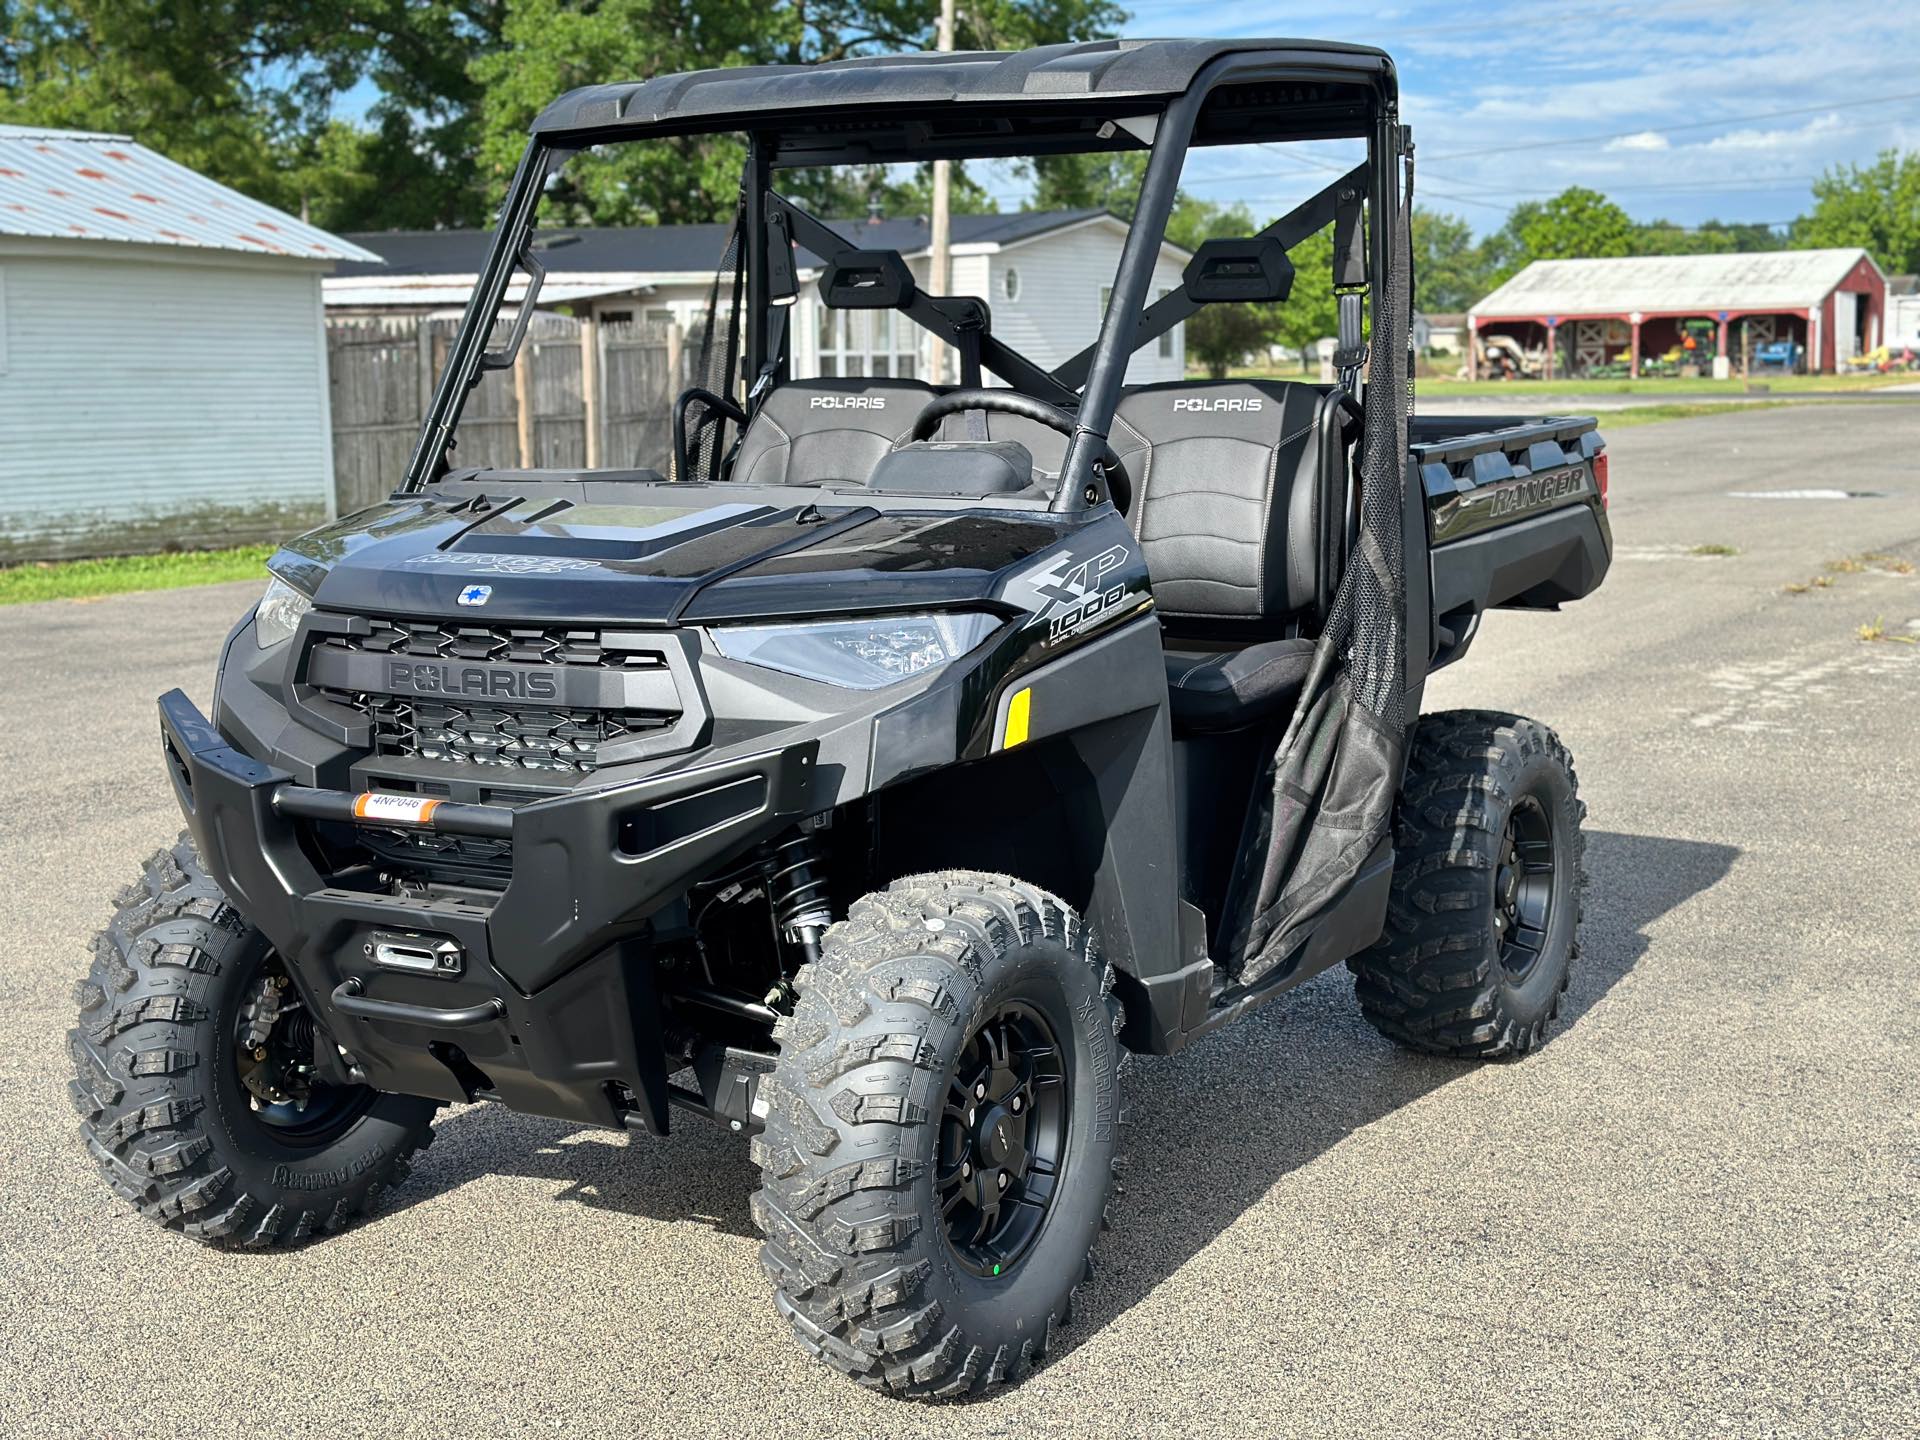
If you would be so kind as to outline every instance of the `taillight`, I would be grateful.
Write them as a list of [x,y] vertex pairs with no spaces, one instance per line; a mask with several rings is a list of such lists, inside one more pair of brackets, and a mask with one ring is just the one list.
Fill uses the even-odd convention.
[[1607,508],[1609,501],[1609,455],[1603,451],[1593,457],[1592,466],[1595,483],[1603,508]]

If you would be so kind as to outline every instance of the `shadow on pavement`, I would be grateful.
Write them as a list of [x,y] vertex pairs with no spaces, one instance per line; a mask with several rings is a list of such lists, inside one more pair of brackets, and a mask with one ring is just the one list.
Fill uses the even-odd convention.
[[[1075,1323],[1064,1332],[1063,1354],[1146,1298],[1160,1282],[1215,1239],[1280,1180],[1358,1130],[1469,1071],[1471,1063],[1413,1054],[1382,1040],[1360,1017],[1345,970],[1338,968],[1176,1057],[1136,1060],[1127,1087],[1130,1116],[1120,1224],[1100,1247],[1098,1280],[1081,1295]],[[397,1210],[487,1174],[527,1177],[562,1185],[555,1198],[651,1219],[702,1223],[724,1233],[757,1238],[747,1205],[758,1178],[743,1138],[684,1116],[667,1140],[616,1137],[478,1105],[442,1120],[422,1175],[390,1201]],[[1650,925],[1722,879],[1739,853],[1733,846],[1599,831],[1588,836],[1583,956],[1568,995],[1559,1036],[1578,1024],[1647,952]]]
[[[1345,969],[1340,967],[1175,1058],[1138,1060],[1131,1085],[1124,1200],[1116,1230],[1098,1250],[1099,1282],[1082,1294],[1063,1354],[1145,1299],[1158,1284],[1210,1243],[1290,1172],[1312,1161],[1352,1133],[1476,1068],[1472,1063],[1410,1053],[1381,1038],[1360,1016]],[[1583,950],[1555,1037],[1561,1042],[1647,952],[1647,927],[1723,878],[1739,852],[1734,847],[1651,836],[1589,831]]]

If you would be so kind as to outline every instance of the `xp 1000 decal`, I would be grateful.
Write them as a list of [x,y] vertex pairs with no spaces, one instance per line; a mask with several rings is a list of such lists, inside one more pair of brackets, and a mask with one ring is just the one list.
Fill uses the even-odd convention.
[[1054,556],[1013,579],[1007,586],[1006,598],[1032,611],[1028,625],[1045,627],[1040,644],[1051,646],[1084,633],[1102,623],[1135,610],[1146,597],[1147,579],[1142,558],[1133,545],[1115,544],[1092,554],[1072,553]]

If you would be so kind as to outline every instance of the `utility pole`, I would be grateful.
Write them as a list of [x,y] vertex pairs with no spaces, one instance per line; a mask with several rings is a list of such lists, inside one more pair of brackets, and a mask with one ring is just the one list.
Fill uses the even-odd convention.
[[[931,247],[929,289],[936,295],[946,296],[951,289],[950,223],[951,161],[935,159],[932,172]],[[936,51],[953,52],[955,0],[942,0],[936,38]],[[937,338],[929,336],[929,381],[936,385],[946,383],[948,347]]]

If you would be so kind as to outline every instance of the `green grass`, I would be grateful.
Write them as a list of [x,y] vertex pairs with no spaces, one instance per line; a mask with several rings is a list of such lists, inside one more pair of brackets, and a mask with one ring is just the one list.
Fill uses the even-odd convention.
[[1602,434],[1645,424],[1745,412],[1789,406],[1795,402],[1779,400],[1741,404],[1663,403],[1608,411],[1598,417]]
[[1704,543],[1693,546],[1688,553],[1697,557],[1717,557],[1721,558],[1738,556],[1740,552],[1736,547],[1721,543]]
[[214,551],[184,552],[73,561],[22,564],[0,569],[0,605],[61,599],[80,600],[130,592],[177,588],[249,579],[265,582],[265,563],[276,548],[269,544]]
[[[1711,378],[1573,379],[1467,382],[1439,376],[1423,376],[1415,382],[1419,395],[1441,403],[1450,398],[1511,398],[1524,409],[1529,403],[1525,397],[1561,395],[1601,396],[1624,395],[1655,397],[1741,397],[1751,393],[1789,397],[1801,393],[1869,392],[1897,384],[1920,384],[1920,374],[1882,374],[1808,375],[1757,377],[1750,392],[1748,381],[1736,377],[1721,382]],[[1245,368],[1231,371],[1233,378],[1315,380],[1318,372]]]
[[1805,375],[1756,377],[1750,392],[1748,381],[1735,377],[1723,381],[1710,378],[1575,379],[1470,382],[1428,377],[1416,382],[1419,392],[1438,399],[1454,396],[1496,397],[1541,394],[1668,396],[1739,396],[1751,393],[1789,396],[1801,392],[1842,392],[1869,391],[1903,383],[1920,383],[1920,374]]

